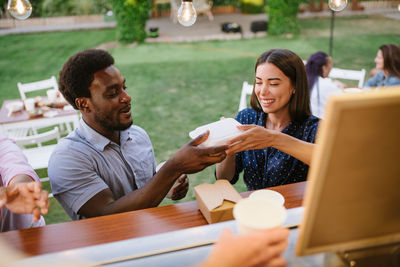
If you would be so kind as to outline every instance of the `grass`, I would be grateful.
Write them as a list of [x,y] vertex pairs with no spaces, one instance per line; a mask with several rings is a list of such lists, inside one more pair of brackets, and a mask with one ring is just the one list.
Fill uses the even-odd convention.
[[[300,20],[302,33],[292,38],[280,37],[268,37],[248,40],[216,41],[182,44],[145,44],[133,47],[121,46],[109,50],[116,60],[116,65],[126,78],[129,93],[132,97],[134,123],[145,129],[151,138],[158,163],[168,159],[184,144],[189,141],[188,132],[200,125],[217,120],[222,116],[234,117],[237,111],[242,81],[253,81],[254,65],[258,55],[271,48],[285,48],[293,50],[304,59],[308,59],[309,55],[319,50],[327,52],[329,43],[329,17]],[[47,78],[58,73],[66,59],[77,51],[95,47],[103,43],[114,41],[114,30],[101,30],[17,35],[13,35],[0,37],[2,52],[0,59],[0,102],[6,99],[18,98],[17,81],[28,82]],[[374,67],[374,58],[379,46],[386,43],[400,44],[400,30],[398,22],[377,16],[367,16],[350,18],[336,17],[333,57],[335,66],[343,68],[358,69],[364,68],[368,70]],[[210,183],[214,181],[214,167],[210,167],[199,173],[189,175],[190,187],[188,194],[182,201],[194,200],[193,187],[201,183]],[[52,199],[50,214],[46,216],[47,224],[70,220],[56,201]],[[235,185],[238,191],[246,191],[242,180]],[[46,170],[40,170],[39,175],[44,178],[47,174]],[[176,203],[170,200],[164,200],[161,205]],[[48,188],[48,184],[43,185]]]

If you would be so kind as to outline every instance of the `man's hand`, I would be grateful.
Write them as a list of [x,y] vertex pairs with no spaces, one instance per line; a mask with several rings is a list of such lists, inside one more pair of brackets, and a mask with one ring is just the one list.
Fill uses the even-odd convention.
[[175,167],[179,173],[184,174],[189,174],[198,172],[211,165],[222,161],[226,156],[225,150],[227,149],[227,146],[207,147],[198,147],[198,145],[202,143],[207,139],[209,135],[209,130],[207,132],[199,136],[188,143],[178,150],[175,154],[171,159]]
[[178,185],[174,187],[171,189],[172,191],[171,199],[174,200],[179,200],[185,197],[188,191],[189,184],[188,179],[186,174],[183,174],[177,179]]
[[36,221],[40,219],[41,214],[47,214],[49,207],[48,192],[42,189],[40,182],[31,182],[27,183],[21,183],[15,184],[5,187],[0,188],[0,207],[6,206],[10,211],[14,213],[27,214],[33,214],[33,220]]

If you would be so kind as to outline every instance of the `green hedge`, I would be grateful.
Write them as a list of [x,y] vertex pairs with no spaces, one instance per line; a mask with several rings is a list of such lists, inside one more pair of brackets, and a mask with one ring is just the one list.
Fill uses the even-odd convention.
[[239,4],[239,0],[214,0],[213,2],[213,6],[238,6]]
[[240,2],[240,6],[239,6],[242,13],[249,14],[255,14],[262,13],[264,12],[265,4],[264,0],[241,0]]
[[32,0],[33,12],[36,16],[46,17],[63,16],[80,15],[101,14],[105,14],[109,10],[111,10],[111,4],[109,0],[35,0],[37,1]]
[[299,5],[301,2],[301,0],[267,0],[267,8],[266,8],[268,16],[268,33],[274,35],[284,34],[289,33],[297,34],[300,30],[298,21],[297,16],[299,9]]
[[112,5],[114,13],[117,23],[117,40],[123,43],[143,42],[146,37],[146,32],[145,30],[146,22],[149,16],[149,12],[151,11],[151,5],[148,0],[112,0]]

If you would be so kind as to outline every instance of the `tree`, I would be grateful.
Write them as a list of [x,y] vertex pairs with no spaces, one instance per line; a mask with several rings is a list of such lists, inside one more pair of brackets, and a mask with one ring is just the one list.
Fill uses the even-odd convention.
[[268,33],[275,35],[288,33],[292,33],[297,34],[300,30],[298,22],[297,16],[299,9],[300,0],[268,0],[267,3],[268,25]]
[[146,37],[146,32],[145,28],[147,19],[148,19],[151,6],[148,0],[112,0],[112,5],[114,14],[117,21],[117,38],[120,42],[125,43],[130,43],[135,41],[139,42],[143,42]]

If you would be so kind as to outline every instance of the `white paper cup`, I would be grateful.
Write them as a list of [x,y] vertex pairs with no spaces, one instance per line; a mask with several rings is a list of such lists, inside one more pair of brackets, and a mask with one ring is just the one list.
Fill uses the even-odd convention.
[[264,189],[262,190],[258,190],[254,192],[249,195],[249,198],[262,198],[271,201],[273,201],[280,205],[284,205],[285,201],[284,197],[278,192],[274,191],[275,190]]
[[273,201],[269,201],[265,199],[261,198],[247,198],[239,201],[234,207],[233,211],[233,215],[237,223],[237,227],[239,235],[254,233],[261,230],[264,230],[280,226],[282,226],[287,216],[286,209],[282,206]]
[[47,93],[48,100],[52,103],[56,102],[57,98],[57,93],[59,92],[55,89],[51,89],[53,90],[47,90],[46,94]]
[[34,113],[35,109],[35,100],[32,98],[27,98],[29,99],[25,99],[24,102],[25,107],[26,111],[30,113]]

